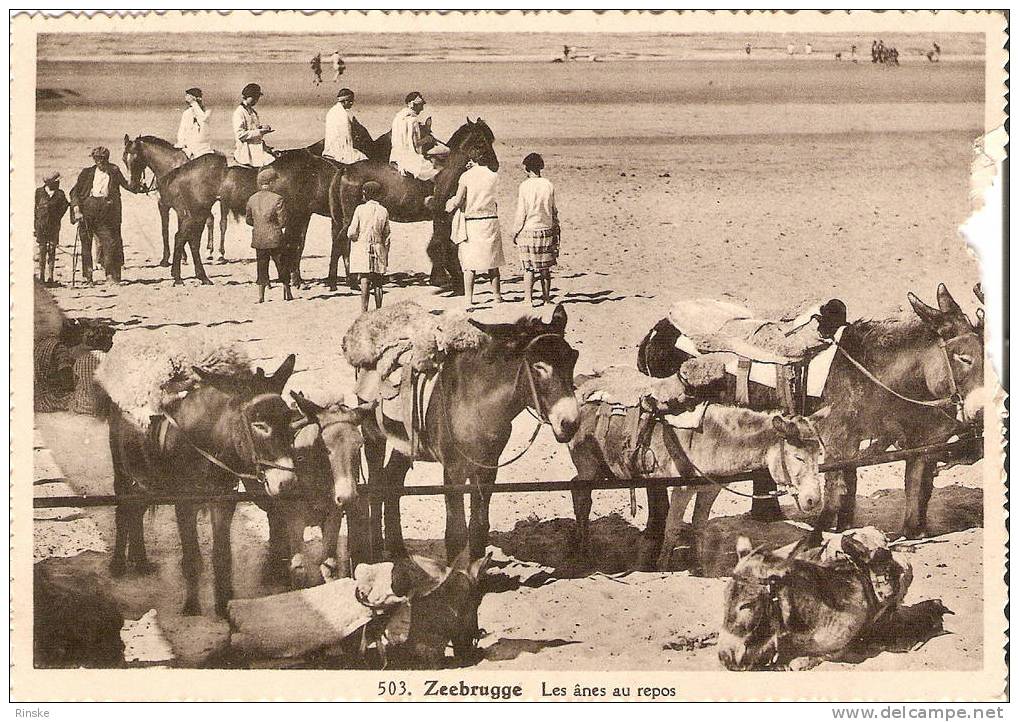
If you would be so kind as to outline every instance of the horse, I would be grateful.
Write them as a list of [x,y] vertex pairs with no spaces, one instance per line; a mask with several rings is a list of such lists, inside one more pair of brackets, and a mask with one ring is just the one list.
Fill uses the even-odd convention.
[[[708,404],[699,429],[674,429],[663,419],[653,420],[647,440],[637,455],[643,459],[654,459],[649,469],[646,460],[633,465],[622,459],[628,439],[623,416],[609,417],[606,433],[599,433],[599,409],[597,404],[588,403],[581,406],[579,429],[567,445],[579,479],[588,481],[634,476],[649,478],[657,476],[724,476],[765,467],[778,485],[788,489],[802,510],[810,511],[821,503],[823,483],[817,468],[822,446],[813,425],[828,414],[829,409],[823,409],[809,419],[772,412],[761,412],[725,404]],[[670,505],[665,488],[647,488],[648,520],[638,555],[638,564],[642,569],[653,570],[657,564],[666,530],[678,528],[691,498],[697,494],[693,524],[695,529],[707,521],[711,507],[722,487],[675,487]],[[583,554],[588,545],[588,522],[592,504],[590,488],[572,490],[574,513],[577,525],[576,548]]]
[[[296,491],[302,501],[287,499],[285,494],[278,500],[267,501],[263,507],[269,518],[271,560],[288,559],[291,584],[296,589],[314,582],[301,552],[305,526],[319,526],[326,555],[319,569],[324,580],[329,581],[345,574],[350,575],[358,562],[368,560],[362,546],[367,537],[366,512],[358,502],[357,487],[360,477],[360,463],[363,440],[360,429],[366,411],[364,407],[348,407],[341,403],[322,407],[297,392],[291,392],[301,417],[293,422],[294,440],[294,463],[298,480]],[[348,523],[346,554],[337,555],[340,524],[344,513]],[[350,557],[350,568],[340,568]]]
[[[827,405],[833,409],[827,418],[818,421],[817,428],[829,461],[859,458],[863,441],[873,441],[867,451],[880,453],[893,443],[904,449],[944,442],[954,436],[982,428],[982,410],[988,396],[984,384],[983,314],[978,310],[976,323],[971,322],[943,283],[937,289],[938,308],[930,307],[910,292],[907,297],[916,317],[878,320],[859,320],[845,326],[821,398],[808,400],[808,412]],[[909,539],[926,535],[926,514],[938,460],[918,455],[905,462],[906,507],[901,533]],[[825,505],[818,521],[826,528],[846,529],[854,524],[857,472],[853,469],[826,473]],[[653,376],[662,377],[676,373],[688,355],[674,347],[677,331],[664,319],[655,326],[669,333],[648,332],[638,349],[638,368]],[[777,390],[750,382],[749,405],[757,410],[781,408]]]
[[[433,391],[423,413],[424,421],[418,437],[424,442],[416,460],[442,463],[444,484],[494,484],[501,455],[509,440],[512,420],[526,409],[551,427],[557,442],[567,442],[578,428],[579,411],[574,391],[573,372],[578,354],[565,339],[567,311],[558,304],[548,324],[530,316],[508,324],[485,324],[469,319],[486,337],[479,347],[449,353],[435,376]],[[395,491],[402,487],[412,459],[394,446],[389,462],[383,467],[388,439],[407,448],[407,436],[403,425],[372,415],[362,424],[370,486]],[[465,524],[464,503],[462,494],[446,495],[445,545],[449,562],[468,545],[471,560],[483,556],[488,541],[490,492],[472,496],[470,527]],[[385,519],[385,548],[390,559],[407,555],[400,523],[399,498],[372,497],[370,504],[372,521],[371,542],[374,555],[383,548],[382,515]]]
[[[230,493],[241,479],[246,489],[273,498],[289,492],[297,483],[292,461],[293,451],[290,409],[280,395],[294,368],[295,357],[292,353],[270,377],[260,372],[246,376],[217,376],[194,368],[201,381],[197,387],[189,391],[148,430],[140,430],[116,405],[110,412],[109,439],[114,471],[114,491],[119,496],[146,491],[184,496],[195,491]],[[233,595],[230,529],[236,502],[211,503],[215,602],[217,614],[225,617],[227,603]],[[125,503],[117,506],[115,547],[109,569],[115,577],[126,571],[125,552],[139,573],[153,571],[146,558],[143,534],[144,505]],[[176,503],[176,517],[181,542],[186,593],[184,615],[200,614],[198,582],[202,563],[196,526],[198,503],[182,500]]]
[[723,626],[718,639],[719,660],[729,670],[752,670],[787,665],[796,658],[837,658],[850,644],[859,639],[880,621],[885,608],[876,596],[871,577],[872,556],[868,548],[847,534],[842,537],[842,550],[849,558],[843,562],[820,564],[813,561],[813,552],[820,543],[820,532],[816,529],[799,541],[786,558],[754,548],[746,536],[739,537],[736,546],[738,560],[731,579],[726,586]]
[[434,181],[425,181],[405,176],[387,162],[379,160],[366,160],[347,166],[342,174],[335,177],[329,194],[334,233],[328,281],[331,289],[335,289],[339,262],[342,256],[346,265],[348,255],[346,233],[357,205],[362,202],[362,186],[369,181],[375,181],[383,187],[379,201],[389,212],[391,221],[403,223],[432,221],[433,233],[426,250],[432,263],[431,284],[440,286],[447,284],[457,293],[463,293],[462,273],[455,246],[451,240],[451,217],[445,210],[445,202],[455,194],[460,175],[467,169],[468,157],[473,149],[479,149],[485,165],[494,171],[498,170],[499,162],[493,147],[494,134],[482,118],[472,121],[468,118],[463,126],[457,129],[446,144],[451,151]]
[[[125,133],[124,140],[123,161],[125,166],[129,171],[131,185],[137,188],[142,187],[142,176],[146,168],[151,169],[157,181],[169,171],[185,164],[190,160],[185,152],[164,139],[149,135],[140,135],[133,140]],[[169,216],[170,206],[160,196],[157,203],[160,216],[163,251],[159,265],[165,267],[170,266],[169,227]],[[210,253],[212,248],[214,232],[211,216],[207,223]]]

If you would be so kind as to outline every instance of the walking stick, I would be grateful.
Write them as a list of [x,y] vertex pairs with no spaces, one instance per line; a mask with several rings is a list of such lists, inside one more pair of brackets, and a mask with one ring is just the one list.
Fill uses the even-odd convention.
[[77,267],[78,245],[79,235],[81,231],[81,223],[83,223],[83,219],[79,218],[75,234],[72,255],[72,270],[71,287],[76,288],[76,273]]

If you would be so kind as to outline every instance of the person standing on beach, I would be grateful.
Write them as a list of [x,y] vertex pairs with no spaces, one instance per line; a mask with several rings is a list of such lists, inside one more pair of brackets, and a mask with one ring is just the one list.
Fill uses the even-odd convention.
[[327,114],[325,124],[325,138],[322,156],[342,164],[349,164],[368,159],[365,154],[354,148],[353,141],[352,127],[356,119],[352,111],[354,100],[354,92],[348,88],[342,88],[337,95],[337,101]]
[[339,51],[335,51],[331,57],[331,62],[334,72],[334,77],[333,82],[337,82],[345,70],[345,64],[340,55]]
[[524,301],[529,306],[533,306],[533,287],[535,272],[539,275],[543,300],[546,304],[551,302],[551,268],[556,265],[559,248],[560,233],[557,207],[552,182],[540,176],[545,164],[541,155],[532,152],[522,160],[527,177],[519,187],[517,211],[513,225],[513,242],[517,246],[524,275]]
[[322,77],[322,59],[320,53],[316,53],[311,59],[310,64],[313,75],[313,84],[317,86],[321,84],[323,80]]
[[185,90],[185,102],[187,107],[183,112],[178,130],[176,147],[182,149],[190,159],[214,152],[210,144],[208,135],[210,111],[205,108],[201,88],[193,87]]
[[293,300],[290,284],[290,271],[285,261],[284,228],[287,223],[287,215],[283,197],[271,190],[271,186],[278,176],[273,168],[263,168],[257,175],[258,190],[249,198],[246,208],[246,222],[252,229],[252,247],[256,252],[258,303],[264,303],[265,290],[269,283],[269,261],[272,260],[277,270],[277,275],[284,288],[284,301]]
[[368,309],[370,292],[374,289],[375,309],[382,308],[383,286],[387,270],[391,236],[388,211],[378,202],[383,187],[377,182],[369,181],[362,187],[363,203],[356,207],[347,232],[350,242],[349,273],[357,274],[361,293],[361,310],[365,313]]
[[60,188],[60,173],[52,173],[45,178],[42,186],[35,190],[34,233],[38,245],[39,259],[39,281],[48,286],[55,285],[54,275],[55,254],[59,246],[59,237],[61,221],[68,208],[68,202],[64,193]]
[[476,273],[487,272],[491,281],[495,303],[502,303],[499,265],[504,264],[504,258],[496,198],[498,175],[482,163],[481,150],[472,147],[469,153],[468,168],[460,177],[455,195],[447,202],[445,211],[455,213],[453,225],[453,240],[458,246],[458,254],[464,275],[465,299],[468,310],[473,306],[473,292]]
[[90,154],[95,164],[81,171],[74,186],[70,192],[71,222],[84,224],[79,227],[79,235],[82,245],[82,270],[86,282],[92,284],[92,236],[98,238],[100,263],[105,271],[107,283],[111,282],[122,283],[121,272],[124,260],[123,241],[121,234],[122,214],[120,188],[132,189],[119,167],[109,162],[110,153],[107,148],[101,146],[93,149]]
[[394,118],[391,130],[391,149],[390,162],[395,164],[400,171],[422,180],[432,180],[438,172],[434,165],[426,156],[427,142],[431,135],[430,122],[423,123],[420,116],[426,103],[421,93],[415,91],[408,94],[405,99],[405,107],[398,112]]
[[270,126],[261,124],[255,107],[263,93],[259,85],[254,83],[249,83],[243,88],[241,102],[233,114],[232,123],[236,142],[233,159],[240,165],[259,168],[273,162],[274,158],[269,147],[265,144],[264,137],[274,131]]

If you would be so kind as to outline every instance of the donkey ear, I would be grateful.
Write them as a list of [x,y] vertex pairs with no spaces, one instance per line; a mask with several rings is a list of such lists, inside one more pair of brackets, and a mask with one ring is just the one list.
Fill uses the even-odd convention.
[[983,290],[981,282],[977,282],[973,288],[973,292],[979,302],[983,305],[985,304],[985,299]]
[[276,371],[268,379],[269,384],[277,393],[281,393],[294,370],[296,362],[296,354],[290,354]]
[[485,556],[480,559],[476,560],[469,565],[467,572],[468,576],[476,583],[484,574],[492,559],[493,552],[489,551]]
[[941,311],[948,315],[964,314],[962,310],[949,291],[944,283],[940,283],[938,287],[937,294],[938,304]]
[[124,141],[125,147],[130,144],[131,140],[129,135],[125,133],[124,137]]
[[927,305],[911,292],[907,294],[909,302],[915,313],[920,317],[922,321],[935,328],[941,325],[943,315],[940,310]]
[[516,324],[488,324],[477,321],[469,317],[467,321],[473,326],[484,333],[496,339],[507,339],[512,338],[518,335],[518,330]]
[[750,555],[753,551],[753,547],[749,538],[741,535],[738,539],[736,545],[736,552],[739,559],[742,559]]
[[209,381],[213,376],[213,375],[197,366],[192,366],[192,371],[200,380],[205,381]]
[[309,419],[313,421],[317,420],[317,415],[322,412],[324,408],[305,397],[302,392],[291,391],[291,396],[294,400],[299,410]]
[[824,420],[830,416],[832,409],[832,405],[827,405],[818,410],[811,414],[809,418],[813,421]]
[[564,336],[568,318],[567,312],[562,304],[557,304],[553,312],[549,326],[552,332],[560,336]]
[[787,558],[791,560],[796,558],[810,550],[820,547],[823,542],[823,536],[820,528],[814,528],[799,540],[789,554]]
[[782,436],[789,439],[794,439],[799,438],[799,429],[795,421],[783,414],[777,414],[772,417],[773,428]]
[[455,559],[451,567],[453,569],[467,572],[471,566],[469,546],[465,546]]

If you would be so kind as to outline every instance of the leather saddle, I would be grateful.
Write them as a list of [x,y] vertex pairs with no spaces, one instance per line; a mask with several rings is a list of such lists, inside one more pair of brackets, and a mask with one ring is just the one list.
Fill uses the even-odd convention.
[[374,404],[377,422],[381,430],[385,431],[395,425],[404,431],[405,439],[394,438],[388,433],[391,442],[412,461],[417,458],[431,458],[423,447],[421,436],[424,425],[427,406],[436,373],[427,374],[416,370],[408,365],[399,365],[384,375],[376,369],[358,369],[355,392],[360,400]]

